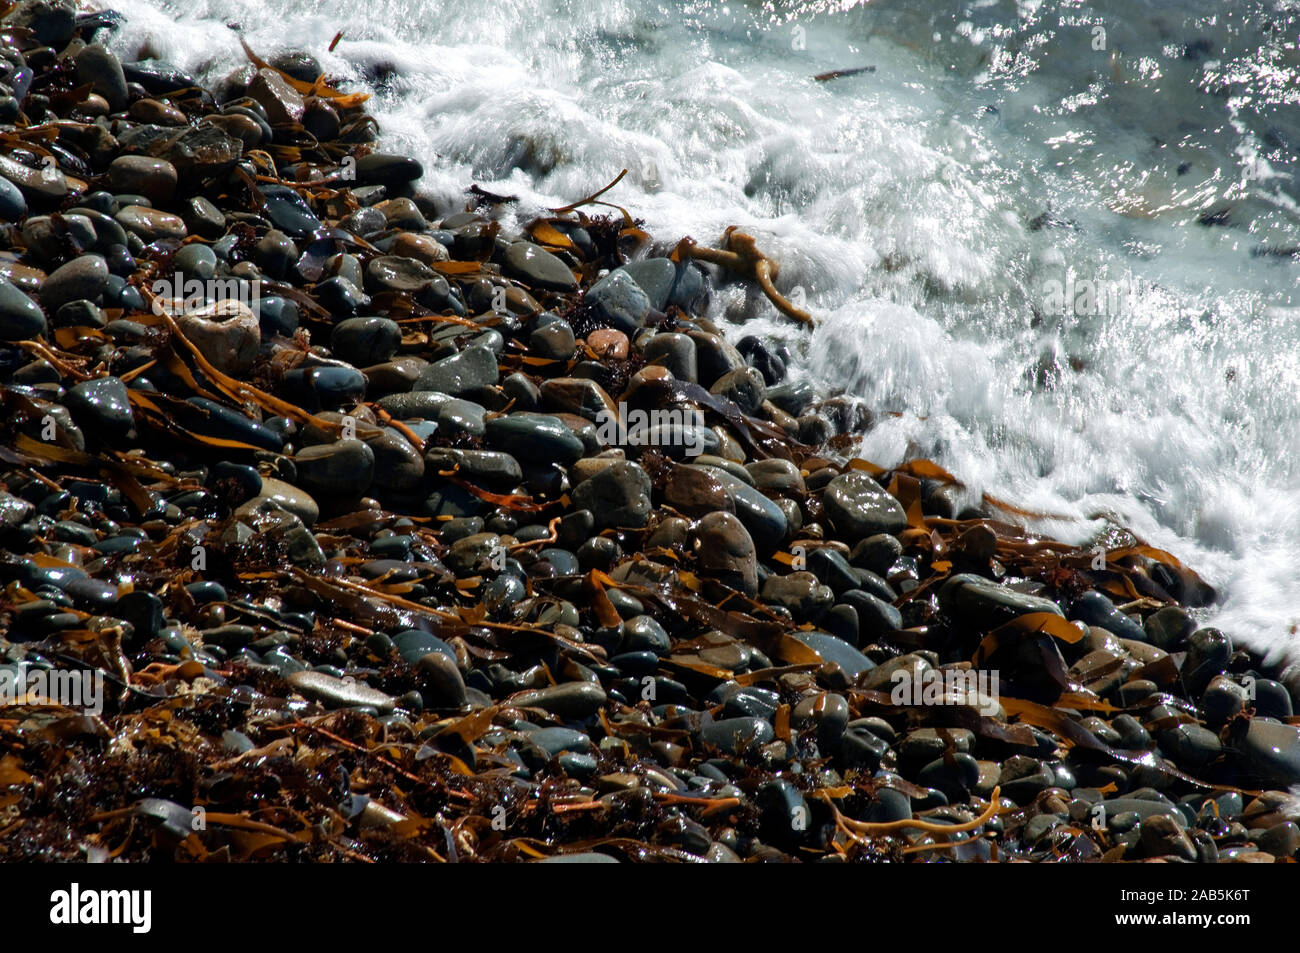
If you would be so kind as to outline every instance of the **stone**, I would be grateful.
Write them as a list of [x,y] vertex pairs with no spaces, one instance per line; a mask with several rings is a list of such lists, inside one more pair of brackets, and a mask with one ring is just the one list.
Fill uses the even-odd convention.
[[939,590],[938,597],[940,608],[951,618],[974,628],[990,629],[1025,614],[1045,612],[1064,617],[1059,607],[1051,600],[1019,592],[973,574],[959,574],[950,578]]
[[713,512],[701,518],[694,531],[697,542],[697,565],[701,571],[750,596],[758,593],[757,558],[753,540],[741,521],[729,512]]
[[651,309],[650,302],[646,294],[635,281],[624,271],[614,271],[588,289],[583,300],[591,309],[594,318],[604,326],[611,327],[628,335],[634,334],[643,324]]
[[80,427],[86,432],[102,440],[110,440],[128,435],[133,426],[133,415],[125,384],[117,377],[104,377],[79,383],[70,389],[64,402]]
[[822,496],[822,505],[828,521],[839,537],[851,543],[879,533],[897,534],[907,527],[907,517],[900,503],[865,472],[851,471],[834,478],[826,487]]
[[126,80],[121,63],[112,52],[99,43],[91,43],[73,58],[78,83],[90,83],[94,92],[104,98],[112,111],[117,112],[126,108],[129,98]]
[[319,507],[315,500],[306,492],[284,481],[263,476],[263,489],[259,495],[247,501],[235,510],[234,516],[240,519],[251,517],[260,512],[266,512],[268,505],[271,510],[279,509],[293,514],[307,527],[313,526],[319,517]]
[[138,205],[128,205],[121,209],[114,218],[124,229],[138,236],[147,244],[163,239],[180,239],[186,237],[187,231],[185,224],[179,216]]
[[206,359],[221,372],[234,377],[243,377],[250,371],[257,357],[261,341],[260,323],[249,307],[236,299],[222,299],[183,313],[175,319],[185,337],[196,346]]
[[507,246],[503,258],[503,269],[507,275],[525,282],[532,288],[559,291],[568,291],[577,288],[577,283],[567,265],[557,257],[540,246],[530,242],[520,241]]
[[370,446],[358,439],[342,439],[334,442],[305,448],[293,458],[298,474],[298,481],[304,489],[316,496],[361,497],[369,488],[374,476],[375,455]]
[[264,109],[268,120],[273,124],[286,124],[299,122],[302,118],[305,106],[303,98],[277,71],[269,68],[262,68],[257,71],[248,85],[247,95],[258,102]]
[[0,277],[0,340],[9,342],[32,339],[45,335],[47,328],[46,319],[40,307],[21,290],[4,277]]
[[563,466],[570,466],[583,457],[585,450],[582,440],[556,416],[543,414],[519,412],[487,421],[484,427],[487,441],[493,447],[511,450],[519,459],[553,461]]
[[378,317],[360,317],[346,319],[338,323],[331,332],[330,343],[335,356],[358,366],[366,367],[388,361],[396,352],[401,340],[401,330],[399,325],[391,319]]
[[1240,747],[1238,758],[1242,771],[1262,783],[1285,789],[1300,782],[1300,727],[1256,719],[1250,722]]
[[646,525],[651,507],[651,481],[646,472],[637,464],[624,461],[612,465],[575,488],[572,494],[573,505],[581,509],[589,509],[595,514],[599,525],[606,527],[641,527]]
[[107,263],[101,255],[84,254],[63,265],[50,274],[41,285],[40,300],[43,310],[48,313],[56,312],[64,303],[76,300],[97,300],[104,289],[109,277]]
[[499,373],[497,360],[494,354],[486,347],[469,347],[459,353],[430,364],[421,373],[413,389],[421,391],[436,391],[455,396],[497,383]]
[[178,177],[175,167],[167,160],[143,156],[128,156],[115,158],[108,168],[109,183],[115,192],[140,194],[157,203],[169,202],[175,193]]
[[521,708],[539,708],[564,718],[582,720],[593,715],[606,704],[606,694],[599,684],[588,682],[568,682],[547,688],[524,691],[510,698],[509,705]]
[[322,672],[312,671],[300,671],[287,675],[287,681],[294,690],[309,700],[317,701],[329,708],[371,707],[381,714],[390,713],[396,706],[395,699],[354,678],[338,678]]

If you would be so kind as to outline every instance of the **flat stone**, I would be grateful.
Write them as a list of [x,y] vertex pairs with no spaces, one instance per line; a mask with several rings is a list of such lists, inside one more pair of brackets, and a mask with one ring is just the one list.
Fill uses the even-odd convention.
[[415,390],[426,391],[436,391],[452,395],[457,395],[497,383],[499,373],[496,356],[486,347],[469,347],[460,352],[431,364],[422,371],[416,382]]
[[972,574],[960,574],[950,578],[939,590],[938,597],[940,607],[950,618],[975,628],[990,629],[1025,614],[1045,612],[1064,617],[1059,607],[1051,600],[1018,592],[995,582]]
[[364,707],[374,708],[381,714],[390,714],[397,705],[394,698],[358,680],[351,678],[337,678],[322,672],[303,671],[291,673],[286,679],[294,690],[306,698],[319,702],[329,708]]
[[531,287],[559,291],[573,290],[577,287],[577,283],[567,265],[557,257],[534,243],[521,241],[513,243],[506,248],[504,255],[504,270],[510,276],[526,282]]
[[564,718],[581,720],[593,715],[606,704],[607,696],[599,684],[588,682],[570,682],[546,688],[526,691],[509,698],[509,703],[513,706],[523,708],[539,708]]

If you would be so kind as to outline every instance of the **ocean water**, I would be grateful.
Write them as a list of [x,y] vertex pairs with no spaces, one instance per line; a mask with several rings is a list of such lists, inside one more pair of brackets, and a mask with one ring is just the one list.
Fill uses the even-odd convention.
[[[782,319],[745,287],[727,287],[713,305],[733,334],[778,334],[798,356],[793,371],[826,392],[862,396],[879,419],[857,453],[886,467],[919,455],[934,459],[980,491],[1055,516],[1034,528],[1073,542],[1090,542],[1117,524],[1177,556],[1220,590],[1220,602],[1198,615],[1250,646],[1300,657],[1300,180],[1300,0],[1013,2],[1007,0],[765,3],[712,0],[497,0],[491,3],[374,0],[344,9],[318,0],[120,0],[128,21],[112,43],[121,56],[157,55],[213,81],[245,62],[238,36],[264,56],[285,48],[307,49],[350,88],[371,90],[384,146],[422,159],[426,187],[454,206],[470,183],[523,196],[521,215],[588,195],[627,167],[629,174],[607,198],[629,208],[657,239],[714,241],[727,225],[743,225],[781,265],[779,288],[803,296],[819,323],[811,333]],[[863,67],[872,69],[819,83],[816,74]]]

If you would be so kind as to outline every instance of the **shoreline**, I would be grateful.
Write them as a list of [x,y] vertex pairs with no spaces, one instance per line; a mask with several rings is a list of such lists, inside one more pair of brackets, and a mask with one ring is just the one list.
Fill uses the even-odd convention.
[[[1187,615],[1214,592],[1172,556],[1132,538],[1102,553],[1029,537],[1004,501],[965,505],[959,479],[927,459],[886,470],[846,454],[872,423],[872,407],[788,381],[781,345],[753,336],[730,342],[707,316],[710,288],[741,280],[794,320],[814,319],[772,289],[777,267],[747,235],[650,237],[605,189],[508,232],[491,212],[509,200],[466,184],[467,210],[442,208],[419,191],[420,163],[378,151],[363,97],[331,88],[305,53],[260,60],[208,91],[164,63],[123,64],[91,39],[112,17],[24,0],[5,20],[0,199],[8,249],[0,257],[0,344],[4,406],[0,671],[25,689],[0,710],[0,762],[20,797],[0,822],[0,860],[81,859],[67,844],[121,845],[128,859],[160,847],[179,859],[402,860],[535,860],[544,855],[631,861],[1116,860],[1273,861],[1300,851],[1290,786],[1300,783],[1299,668],[1271,664]],[[85,716],[31,688],[30,670],[93,673],[108,690]],[[272,828],[254,848],[236,834],[255,806]],[[344,795],[325,779],[339,768],[351,779]],[[75,782],[59,749],[81,753]],[[193,829],[198,810],[227,820]]]

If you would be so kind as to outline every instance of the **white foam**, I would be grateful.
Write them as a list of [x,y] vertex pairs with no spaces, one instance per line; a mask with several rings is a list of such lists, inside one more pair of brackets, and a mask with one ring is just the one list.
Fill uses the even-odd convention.
[[[244,60],[228,21],[238,21],[263,56],[289,45],[314,52],[329,71],[357,81],[379,63],[399,73],[373,103],[387,146],[422,158],[429,189],[454,202],[470,182],[520,194],[529,206],[559,205],[599,188],[626,166],[631,174],[609,197],[644,218],[657,238],[711,240],[732,223],[752,228],[782,265],[781,287],[802,286],[822,324],[810,337],[762,308],[743,333],[776,331],[802,356],[793,373],[864,396],[880,419],[860,452],[883,466],[929,455],[979,489],[1033,508],[1076,517],[1042,528],[1082,542],[1103,525],[1093,515],[1107,512],[1202,573],[1225,597],[1203,617],[1250,645],[1289,648],[1300,613],[1299,334],[1292,262],[1249,255],[1258,244],[1298,245],[1292,162],[1253,162],[1267,138],[1300,142],[1296,121],[1279,109],[1267,128],[1242,104],[1227,120],[1213,86],[1221,75],[1296,75],[1264,30],[1262,0],[1236,0],[1214,24],[1143,18],[1127,0],[1095,0],[1065,24],[1049,5],[1021,5],[1019,21],[999,22],[1000,8],[977,3],[936,14],[905,3],[768,5],[701,0],[679,7],[643,0],[453,4],[371,0],[361,21],[300,0],[200,2],[183,6],[130,0],[117,5],[131,20],[115,46],[130,55],[144,42],[178,65],[217,77]],[[1125,281],[1137,291],[1122,314],[1032,318],[1048,280],[1074,277]],[[1221,67],[1161,51],[1201,37],[1207,39]],[[1054,387],[1035,387],[1031,377],[1045,351],[1059,355]],[[820,84],[814,73],[870,63],[876,72]],[[1224,209],[1236,227],[1201,227],[1196,216]],[[1073,226],[1033,229],[1029,222],[1048,209]],[[1093,50],[1093,23],[1108,26],[1107,51]],[[333,54],[325,49],[339,27],[348,32]]]

